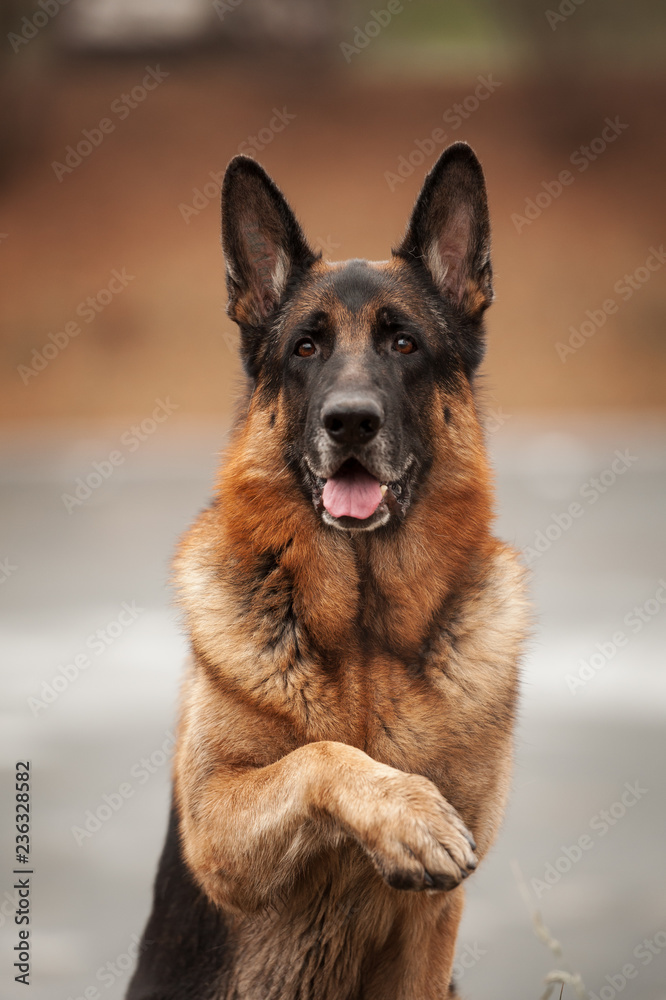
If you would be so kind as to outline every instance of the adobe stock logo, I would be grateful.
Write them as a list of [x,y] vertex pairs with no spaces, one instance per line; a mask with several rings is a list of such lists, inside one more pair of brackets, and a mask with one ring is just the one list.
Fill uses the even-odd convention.
[[[414,140],[413,147],[407,154],[400,155],[394,171],[384,171],[384,177],[391,192],[413,174],[439,147],[443,148],[449,138],[449,133],[440,127],[435,127],[426,138]],[[497,90],[503,84],[490,74],[478,75],[476,88],[461,101],[446,109],[441,116],[443,121],[454,131],[460,128]]]
[[545,12],[546,19],[553,32],[557,29],[558,24],[566,22],[586,0],[561,0],[557,10],[547,9]]
[[[32,347],[31,364],[19,364],[16,369],[24,385],[28,384],[31,378],[45,370],[49,363],[68,347],[72,339],[81,334],[83,327],[77,320],[70,320],[55,332],[49,332],[47,341],[40,348]],[[74,313],[89,325],[135,278],[124,267],[120,270],[114,269],[106,286],[80,302]]]
[[122,782],[112,792],[105,792],[98,803],[94,808],[86,810],[80,825],[74,825],[69,829],[79,848],[118,813],[128,799],[133,797],[138,787],[146,784],[154,774],[170,762],[176,738],[172,731],[167,731],[163,742],[147,757],[143,757],[132,765],[128,774],[132,780]]
[[39,33],[59,12],[62,6],[68,4],[70,0],[38,0],[37,6],[39,9],[34,11],[32,15],[23,17],[20,23],[21,29],[19,33],[9,31],[7,38],[14,52],[18,53],[21,47],[29,44]]
[[[565,681],[570,692],[574,695],[602,670],[630,640],[630,635],[622,630],[617,630],[605,640],[596,642],[594,652],[585,659],[578,660],[578,669],[575,674],[567,673]],[[635,607],[624,616],[624,623],[635,635],[658,616],[666,605],[666,579],[660,578],[654,595]]]
[[[545,866],[542,879],[534,877],[530,881],[531,887],[538,899],[547,891],[560,882],[563,876],[570,872],[573,866],[583,858],[585,852],[592,850],[597,845],[592,834],[584,833],[571,845],[561,845],[561,855],[553,862],[548,862]],[[598,835],[598,839],[605,837],[614,826],[648,793],[649,789],[642,787],[638,779],[632,783],[626,782],[619,798],[606,809],[601,810],[591,818],[588,825],[591,830]]]
[[[53,160],[51,166],[60,184],[66,175],[70,174],[101,145],[107,135],[115,132],[117,123],[109,117],[103,117],[94,128],[84,128],[81,132],[82,138],[77,141],[75,147],[72,143],[66,147],[63,162]],[[140,84],[135,85],[129,93],[124,92],[110,104],[110,110],[120,121],[124,121],[147,97],[149,93],[154,90],[169,76],[169,72],[161,70],[158,64],[155,68],[146,65],[146,73]]]
[[[543,872],[543,878],[530,878],[530,884],[537,899],[559,882],[581,859],[585,851],[590,851],[596,846],[593,834],[583,833],[574,844],[562,845],[560,856],[553,862],[549,861]],[[592,818],[588,824],[589,828],[601,838],[605,836],[651,789],[641,787],[641,781],[637,780],[632,784],[626,781],[618,799],[606,809],[601,809]]]
[[[237,147],[238,153],[254,157],[273,141],[276,136],[285,129],[288,124],[296,119],[296,114],[289,112],[284,105],[282,108],[274,107],[272,117],[265,126],[258,130],[257,135],[248,135]],[[198,187],[193,188],[191,203],[179,203],[178,210],[185,223],[189,225],[192,217],[196,217],[213,202],[217,203],[222,188],[225,171],[224,167],[218,171],[208,171],[208,178]]]
[[[556,178],[542,181],[539,191],[531,198],[526,198],[522,214],[515,212],[511,214],[510,219],[519,235],[527,227],[531,226],[553,202],[559,198],[567,187],[574,183],[575,176],[570,170],[566,169],[559,172]],[[606,117],[600,134],[571,153],[568,161],[581,173],[585,172],[630,125],[620,121],[619,115],[614,118]]]
[[124,450],[114,449],[103,459],[94,461],[89,471],[77,477],[71,492],[60,494],[67,513],[71,515],[74,509],[81,506],[93,496],[94,491],[100,488],[114,473],[117,468],[125,463],[128,454],[132,454],[157,431],[158,427],[166,421],[181,405],[173,403],[168,396],[165,401],[158,397],[151,415],[143,419],[140,423],[131,425],[120,437],[120,443],[124,446]]
[[[604,326],[609,316],[618,312],[621,303],[610,297],[601,303],[599,308],[585,311],[586,318],[577,329],[573,324],[569,326],[570,335],[566,343],[560,342],[555,343],[555,350],[563,364],[569,356],[575,353]],[[650,246],[648,258],[631,273],[626,273],[614,283],[613,290],[623,302],[629,301],[651,278],[652,274],[660,270],[666,262],[666,253],[663,243],[658,247]]]
[[552,513],[549,522],[544,529],[537,530],[532,544],[525,547],[523,553],[526,562],[529,567],[545,553],[571,528],[575,520],[582,517],[588,507],[594,504],[638,461],[638,457],[631,454],[629,448],[623,452],[617,449],[613,460],[609,466],[583,484],[579,489],[579,495],[587,501],[587,508],[577,501],[572,501],[564,511]]
[[[614,1000],[625,988],[630,980],[636,979],[639,975],[641,969],[633,963],[625,963],[620,970],[613,974],[605,975],[606,984],[601,987],[598,992],[589,991],[588,995],[591,1000]],[[660,929],[650,938],[646,938],[633,949],[632,956],[643,966],[647,966],[666,949],[666,931]]]
[[358,54],[368,46],[373,38],[377,37],[391,22],[395,15],[404,11],[402,0],[388,0],[386,7],[379,10],[374,9],[370,10],[370,20],[362,27],[357,25],[354,30],[353,42],[340,42],[340,49],[345,61],[349,64],[354,54]]
[[39,693],[28,697],[27,704],[35,718],[44,711],[64,694],[94,662],[93,658],[101,655],[132,627],[144,610],[136,605],[135,601],[122,603],[114,618],[92,632],[86,637],[84,643],[85,649],[81,649],[66,662],[59,665],[57,672],[49,681],[43,681]]

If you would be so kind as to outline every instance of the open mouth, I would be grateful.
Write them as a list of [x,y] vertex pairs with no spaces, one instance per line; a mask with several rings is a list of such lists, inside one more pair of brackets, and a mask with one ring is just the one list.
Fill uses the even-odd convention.
[[357,519],[366,519],[375,513],[388,489],[387,484],[382,484],[356,460],[352,459],[344,463],[333,477],[326,479],[322,494],[322,500],[324,507],[332,517],[351,517]]
[[326,523],[349,530],[375,528],[387,522],[392,514],[403,517],[408,505],[408,485],[406,476],[401,480],[382,482],[356,459],[352,458],[345,461],[334,474],[327,478],[316,477],[313,489],[313,499],[315,506],[321,513]]

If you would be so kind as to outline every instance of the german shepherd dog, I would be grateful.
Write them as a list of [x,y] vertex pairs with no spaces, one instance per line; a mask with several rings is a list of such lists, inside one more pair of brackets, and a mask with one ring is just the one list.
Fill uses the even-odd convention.
[[216,486],[215,499],[184,536],[174,570],[191,642],[192,660],[184,685],[175,759],[172,815],[129,1000],[449,1000],[456,936],[464,901],[463,885],[496,837],[509,787],[519,658],[527,624],[523,571],[514,552],[492,536],[493,501],[474,378],[484,350],[482,316],[492,297],[488,212],[482,168],[470,147],[459,142],[444,151],[424,182],[404,237],[388,261],[327,262],[313,252],[283,195],[255,160],[237,155],[228,166],[223,186],[222,227],[230,316],[238,324],[247,391]]

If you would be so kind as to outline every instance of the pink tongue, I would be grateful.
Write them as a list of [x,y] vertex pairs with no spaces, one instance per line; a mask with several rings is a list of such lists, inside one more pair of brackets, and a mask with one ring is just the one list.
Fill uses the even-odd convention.
[[379,481],[359,466],[351,470],[346,470],[340,475],[327,479],[324,487],[322,497],[325,508],[334,517],[350,516],[359,519],[364,519],[370,517],[378,507],[382,499],[382,495]]

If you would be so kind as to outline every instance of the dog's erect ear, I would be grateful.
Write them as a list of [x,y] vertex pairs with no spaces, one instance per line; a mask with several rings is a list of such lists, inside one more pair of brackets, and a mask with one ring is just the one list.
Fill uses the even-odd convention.
[[478,314],[490,304],[493,298],[490,256],[490,227],[484,178],[481,166],[472,149],[465,143],[457,142],[446,149],[428,174],[417,200],[403,241],[395,253],[406,259],[417,259],[426,268],[439,292],[465,314],[472,316]]
[[222,242],[225,259],[229,302],[227,312],[242,328],[254,330],[265,328],[280,303],[288,281],[293,274],[304,270],[316,259],[283,195],[262,167],[251,158],[240,155],[232,159],[226,171],[222,191]]

